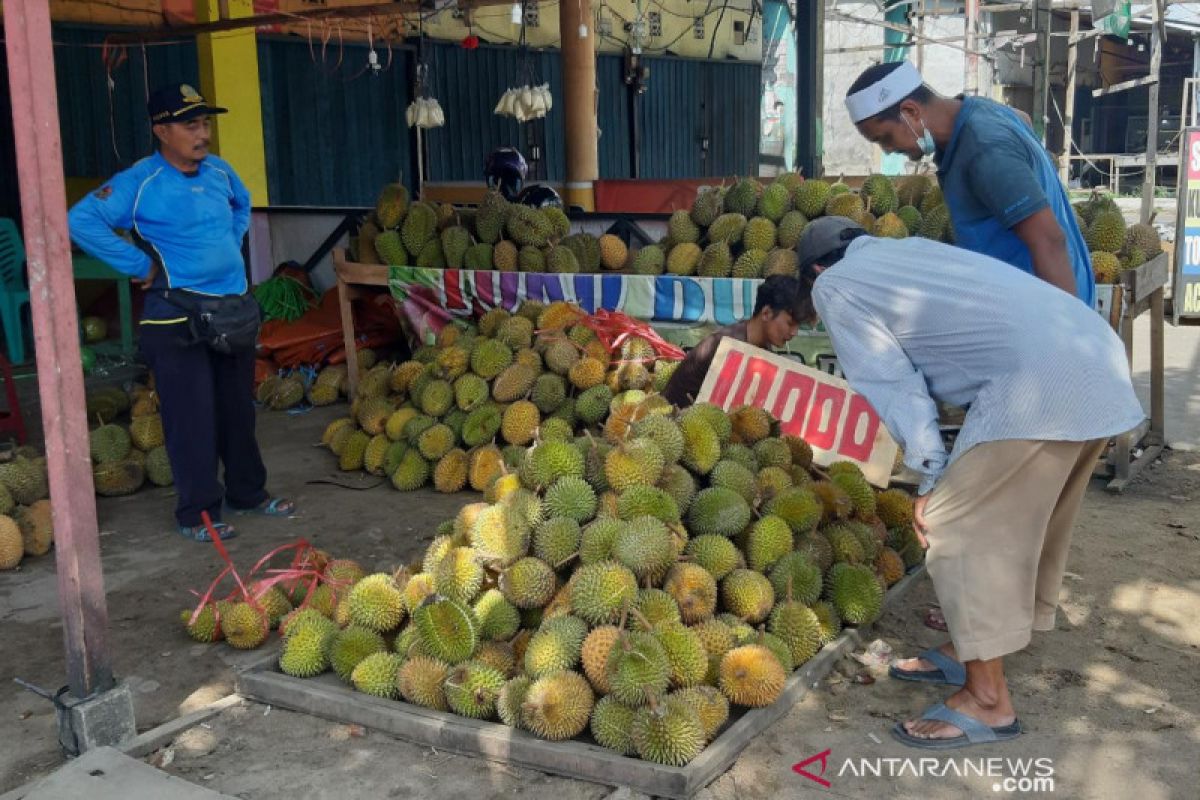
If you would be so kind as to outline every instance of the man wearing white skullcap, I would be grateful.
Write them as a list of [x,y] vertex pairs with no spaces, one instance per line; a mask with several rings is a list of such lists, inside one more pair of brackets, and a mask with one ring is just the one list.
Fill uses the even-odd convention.
[[932,91],[909,61],[873,65],[862,73],[847,92],[846,107],[860,134],[889,153],[902,152],[914,160],[933,156],[938,168],[938,179],[952,222],[957,245],[1018,267],[1078,297],[1091,307],[1095,301],[1095,285],[1088,250],[1068,198],[1049,156],[1028,125],[1014,109],[981,97],[945,98]]

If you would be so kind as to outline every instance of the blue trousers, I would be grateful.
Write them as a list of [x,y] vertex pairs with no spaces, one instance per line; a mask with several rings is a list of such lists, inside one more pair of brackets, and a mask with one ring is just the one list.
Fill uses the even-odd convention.
[[[253,508],[267,499],[266,472],[255,436],[255,412],[253,393],[255,354],[253,350],[230,354],[217,353],[202,342],[192,342],[187,323],[140,325],[140,347],[144,361],[154,372],[167,449],[178,497],[175,515],[180,526],[200,526],[202,512],[207,511],[214,522],[220,521],[223,501],[233,508]],[[223,486],[218,477],[218,469],[224,465]]]

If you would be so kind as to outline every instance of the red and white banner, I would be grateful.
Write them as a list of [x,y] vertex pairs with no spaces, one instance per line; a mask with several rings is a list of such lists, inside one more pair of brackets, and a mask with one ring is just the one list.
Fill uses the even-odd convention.
[[722,339],[699,393],[698,401],[710,402],[727,410],[745,405],[763,408],[781,422],[781,434],[800,436],[812,446],[815,463],[824,466],[836,461],[851,461],[859,465],[868,481],[881,488],[888,485],[898,447],[865,397],[852,391],[846,381],[807,367],[793,360],[727,337]]

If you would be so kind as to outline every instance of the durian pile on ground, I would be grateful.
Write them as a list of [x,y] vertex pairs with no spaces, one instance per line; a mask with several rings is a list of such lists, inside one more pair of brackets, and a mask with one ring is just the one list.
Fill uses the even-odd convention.
[[53,542],[53,530],[45,458],[31,447],[22,447],[7,455],[8,459],[0,462],[0,570],[14,569],[26,556],[40,556],[49,552]]
[[701,192],[690,210],[679,210],[670,216],[667,236],[658,243],[631,252],[617,235],[570,234],[570,222],[560,209],[535,209],[506,202],[498,193],[490,192],[477,210],[463,215],[448,206],[409,205],[407,192],[398,184],[384,188],[373,215],[361,226],[352,255],[358,262],[443,268],[560,273],[622,272],[647,275],[669,274],[714,277],[760,278],[777,274],[796,274],[795,247],[807,222],[822,215],[839,215],[854,218],[875,235],[902,238],[912,234],[949,242],[951,234],[948,212],[932,179],[921,174],[894,180],[878,174],[868,178],[858,193],[845,184],[803,179],[798,173],[787,173],[765,186],[753,179],[743,179],[728,187]]
[[[159,414],[157,397],[151,387],[135,385],[128,393],[114,386],[92,392],[87,396],[88,418],[95,423],[89,434],[90,453],[96,494],[102,496],[120,496],[132,494],[148,483],[153,486],[163,487],[173,485],[171,467],[165,446],[162,420]],[[127,411],[129,415],[129,423],[116,422]]]
[[[284,371],[266,378],[255,388],[255,400],[265,409],[283,411],[298,407],[307,402],[314,406],[330,405],[347,396],[349,391],[348,370],[346,364],[331,364],[317,372],[305,367]],[[361,348],[355,352],[360,373],[372,369],[379,361],[378,355],[373,348]]]
[[1161,240],[1156,228],[1152,224],[1138,223],[1127,227],[1123,216],[1115,201],[1109,196],[1095,193],[1088,199],[1074,204],[1077,220],[1091,254],[1093,272],[1097,283],[1110,284],[1119,282],[1121,272],[1139,266],[1162,252]]
[[[555,741],[586,735],[620,753],[670,765],[686,765],[719,733],[734,707],[763,707],[779,698],[790,673],[837,636],[843,624],[868,624],[879,616],[885,589],[924,557],[911,527],[912,499],[899,488],[876,493],[855,465],[841,461],[822,471],[811,466],[812,451],[802,439],[778,436],[778,425],[762,410],[742,407],[729,414],[705,403],[677,413],[656,395],[638,401],[617,404],[599,436],[539,438],[487,486],[486,501],[470,504],[442,525],[420,564],[364,577],[327,597],[325,616],[311,613],[288,624],[278,665],[289,676],[312,677],[330,670],[361,692],[509,725]],[[342,578],[362,571],[346,565]]]
[[[460,322],[445,326],[436,345],[419,349],[412,360],[400,364],[380,363],[363,374],[350,416],[333,421],[325,430],[322,441],[337,456],[339,469],[386,476],[397,490],[412,491],[431,482],[439,492],[456,492],[468,485],[479,492],[506,467],[512,470],[533,438],[570,440],[578,431],[596,427],[606,419],[615,398],[622,392],[636,392],[632,397],[663,388],[679,361],[658,358],[653,345],[643,337],[629,336],[613,354],[583,322],[584,313],[573,304],[525,302],[515,315],[496,308],[476,322]],[[342,385],[344,370],[329,367],[318,375],[309,396],[317,406],[337,396],[331,388],[326,398],[315,396],[321,386]]]

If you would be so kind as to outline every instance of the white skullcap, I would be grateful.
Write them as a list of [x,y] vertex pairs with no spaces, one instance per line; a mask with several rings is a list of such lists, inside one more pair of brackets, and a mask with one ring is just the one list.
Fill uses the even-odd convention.
[[898,67],[873,84],[847,97],[845,102],[851,120],[856,124],[877,114],[896,104],[909,95],[923,84],[923,79],[915,67],[909,61],[902,61]]

